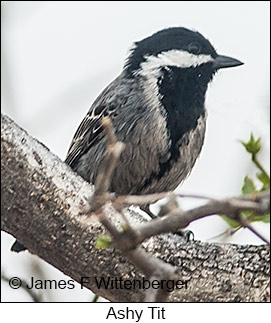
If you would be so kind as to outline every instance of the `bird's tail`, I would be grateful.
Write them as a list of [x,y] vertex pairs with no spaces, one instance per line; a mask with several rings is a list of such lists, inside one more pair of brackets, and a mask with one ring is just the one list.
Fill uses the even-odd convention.
[[16,240],[13,244],[11,248],[11,251],[17,252],[21,252],[22,251],[27,250],[27,248],[19,242]]

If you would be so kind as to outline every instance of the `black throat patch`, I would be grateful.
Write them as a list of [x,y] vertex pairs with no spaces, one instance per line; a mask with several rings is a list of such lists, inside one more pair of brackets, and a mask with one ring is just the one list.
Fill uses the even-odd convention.
[[158,80],[160,84],[159,91],[162,98],[161,100],[163,107],[166,111],[167,119],[167,126],[169,137],[171,141],[171,156],[175,161],[179,156],[179,145],[184,134],[187,133],[196,128],[199,117],[205,114],[204,104],[205,102],[205,96],[208,84],[212,78],[212,69],[206,64],[198,67],[184,68],[171,67],[162,69],[162,74]]
[[211,80],[213,74],[212,69],[206,63],[204,66],[187,68],[168,67],[161,70],[161,75],[158,79],[159,94],[162,96],[161,102],[165,111],[162,112],[164,115],[166,111],[168,135],[171,142],[170,151],[170,158],[166,161],[160,162],[160,169],[158,173],[154,173],[138,187],[138,193],[146,187],[150,185],[154,180],[158,180],[164,176],[171,168],[173,163],[178,160],[180,153],[180,145],[189,145],[189,142],[184,142],[183,138],[185,134],[196,128],[200,117],[205,115],[205,111],[204,107],[205,101],[205,96],[208,84]]

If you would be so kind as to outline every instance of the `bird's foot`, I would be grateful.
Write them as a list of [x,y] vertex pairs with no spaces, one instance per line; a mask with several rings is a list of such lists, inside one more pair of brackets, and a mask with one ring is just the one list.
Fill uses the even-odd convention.
[[194,234],[191,230],[187,230],[179,229],[173,234],[176,234],[181,237],[182,237],[182,238],[186,243],[190,241],[194,241]]

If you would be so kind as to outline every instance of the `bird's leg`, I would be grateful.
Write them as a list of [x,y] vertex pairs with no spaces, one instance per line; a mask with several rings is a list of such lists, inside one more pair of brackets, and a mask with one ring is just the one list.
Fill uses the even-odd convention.
[[[166,215],[175,209],[179,207],[176,199],[173,195],[168,201],[167,203],[161,206],[158,215],[156,215],[152,212],[150,210],[150,204],[146,204],[140,207],[140,209],[144,211],[146,213],[153,219],[165,216]],[[189,241],[194,240],[194,233],[190,230],[185,230],[181,228],[178,228],[174,233],[181,237],[185,242]]]
[[146,204],[141,206],[140,205],[140,209],[146,213],[153,219],[158,217],[158,216],[154,214],[154,213],[150,211],[150,204]]
[[[171,196],[167,202],[163,205],[160,208],[158,215],[155,215],[154,213],[150,211],[150,204],[147,204],[140,206],[140,209],[146,213],[153,219],[165,216],[175,209],[179,207],[175,196]],[[185,242],[190,242],[188,241],[194,240],[194,233],[190,230],[185,230],[181,228],[179,228],[174,232],[173,233],[181,237]]]

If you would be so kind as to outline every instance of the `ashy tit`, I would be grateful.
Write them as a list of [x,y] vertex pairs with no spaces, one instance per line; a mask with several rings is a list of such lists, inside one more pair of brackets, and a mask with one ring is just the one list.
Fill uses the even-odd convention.
[[125,143],[125,149],[122,153],[112,177],[110,191],[120,194],[148,194],[174,190],[187,176],[191,171],[201,151],[204,140],[206,124],[205,97],[208,85],[216,72],[220,69],[242,65],[243,63],[236,59],[218,54],[210,42],[199,33],[185,28],[177,27],[162,30],[134,44],[130,52],[120,75],[110,84],[105,88],[92,105],[75,134],[67,155],[66,162],[80,175],[86,180],[94,184],[101,164],[105,155],[106,140],[101,121],[106,115],[111,118],[117,139]]
[[[125,149],[122,153],[113,174],[110,191],[119,194],[146,194],[170,191],[174,190],[190,173],[201,151],[204,140],[206,123],[205,97],[208,85],[215,74],[220,69],[238,66],[244,64],[238,60],[227,56],[219,55],[209,41],[199,33],[180,27],[175,27],[162,30],[142,40],[135,43],[130,52],[120,75],[104,89],[94,102],[76,132],[69,149],[65,162],[76,172],[86,180],[95,184],[96,179],[106,151],[106,140],[101,121],[106,115],[111,118],[117,139],[125,143]],[[26,248],[16,241],[11,249],[18,252]]]

